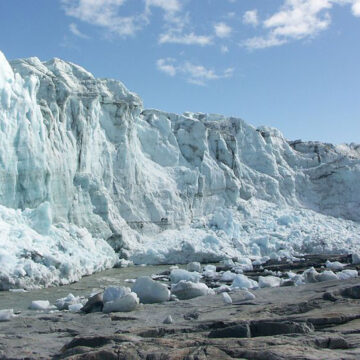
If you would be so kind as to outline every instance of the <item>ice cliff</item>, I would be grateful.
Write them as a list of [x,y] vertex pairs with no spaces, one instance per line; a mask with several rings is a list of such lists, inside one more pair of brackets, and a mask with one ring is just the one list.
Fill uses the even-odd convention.
[[360,146],[352,144],[336,146],[317,142],[287,141],[278,130],[262,127],[257,129],[240,119],[199,113],[176,114],[144,109],[140,98],[118,81],[96,78],[81,67],[58,59],[42,62],[37,57],[8,62],[0,51],[0,288],[55,285],[77,280],[82,276],[114,265],[119,257],[132,259],[135,263],[168,263],[194,261],[215,261],[222,258],[246,255],[261,256],[290,256],[306,252],[350,252],[360,247]]

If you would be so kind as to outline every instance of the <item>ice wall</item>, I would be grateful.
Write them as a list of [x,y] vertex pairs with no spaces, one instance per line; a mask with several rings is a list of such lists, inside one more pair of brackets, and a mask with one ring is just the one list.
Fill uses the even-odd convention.
[[[289,254],[317,248],[308,244],[321,244],[322,251],[346,251],[360,243],[360,182],[360,147],[355,145],[334,146],[320,143],[288,142],[279,131],[265,127],[256,129],[240,119],[197,113],[174,114],[144,109],[140,98],[115,80],[98,79],[79,66],[56,59],[46,62],[33,58],[12,61],[11,66],[0,52],[0,189],[1,219],[9,229],[5,237],[1,231],[0,242],[16,249],[13,262],[0,272],[3,284],[48,284],[71,281],[82,275],[114,264],[117,256],[108,244],[122,257],[129,257],[137,262],[166,263],[193,260],[217,260],[225,256],[238,256],[242,254],[267,255],[282,252]],[[57,267],[44,261],[54,240],[63,259],[61,264],[77,269],[73,278]],[[89,253],[99,252],[100,256],[88,256],[84,272],[77,260],[82,253],[82,237],[75,234],[85,232],[88,242],[94,245]],[[15,268],[24,268],[26,261],[36,268],[44,266],[51,276],[37,281],[31,273],[15,274]],[[38,251],[35,243],[25,239],[29,232],[39,237],[42,254],[24,257],[24,249],[30,253]],[[19,223],[27,227],[21,235],[13,236]],[[74,256],[66,256],[69,241],[74,243]],[[6,262],[6,250],[1,250],[0,263]],[[17,221],[7,221],[14,210]],[[68,242],[59,246],[60,237]],[[61,236],[53,235],[61,229]]]

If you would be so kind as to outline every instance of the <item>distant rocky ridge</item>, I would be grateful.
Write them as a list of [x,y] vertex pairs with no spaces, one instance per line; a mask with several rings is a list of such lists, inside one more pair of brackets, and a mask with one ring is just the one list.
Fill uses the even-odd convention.
[[176,114],[144,109],[140,98],[118,81],[96,78],[81,67],[58,59],[42,62],[37,57],[9,62],[0,52],[0,242],[0,288],[55,285],[77,280],[82,276],[114,265],[119,257],[129,258],[138,263],[170,263],[196,261],[216,261],[225,257],[248,256],[292,256],[306,252],[346,253],[360,248],[360,146],[354,144],[337,146],[315,142],[287,141],[278,130],[265,127],[256,128],[237,118],[226,118],[220,115],[193,113]]

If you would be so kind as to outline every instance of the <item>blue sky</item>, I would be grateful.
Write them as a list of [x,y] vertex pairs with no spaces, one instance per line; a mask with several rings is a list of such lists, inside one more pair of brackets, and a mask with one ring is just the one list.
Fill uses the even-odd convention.
[[36,56],[43,60],[58,57],[81,65],[98,77],[109,77],[123,81],[128,88],[141,96],[146,107],[180,113],[186,111],[217,113],[240,117],[254,125],[266,125],[279,128],[288,139],[318,140],[337,143],[360,141],[360,0],[104,0],[0,0],[0,48],[9,59]]

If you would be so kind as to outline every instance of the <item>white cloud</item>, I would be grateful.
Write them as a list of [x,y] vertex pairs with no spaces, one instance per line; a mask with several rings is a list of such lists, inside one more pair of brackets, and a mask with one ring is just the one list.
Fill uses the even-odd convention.
[[326,29],[329,25],[331,21],[329,13],[325,10],[331,9],[332,5],[329,0],[287,0],[283,9],[269,18],[264,23],[264,27],[271,29],[274,35],[287,37],[291,38],[300,39]]
[[245,12],[243,16],[243,21],[246,25],[247,24],[254,26],[257,26],[259,22],[258,17],[258,13],[256,9],[254,10],[250,10]]
[[232,31],[231,27],[226,24],[222,22],[221,22],[214,25],[214,30],[217,37],[221,38],[225,38],[230,36]]
[[125,36],[134,35],[136,31],[140,30],[147,21],[146,17],[142,14],[137,16],[119,16],[118,14],[120,7],[124,4],[126,0],[62,0],[66,15],[74,17],[82,21],[105,28],[106,29],[111,32],[121,36]]
[[351,5],[351,10],[354,16],[360,17],[360,0],[284,0],[282,7],[275,13],[268,18],[263,22],[263,26],[267,32],[264,36],[260,36],[248,39],[242,45],[252,49],[256,49],[282,45],[292,40],[299,40],[315,36],[320,32],[325,30],[331,25],[331,17],[330,12],[334,5]]
[[360,0],[355,0],[353,3],[352,8],[352,12],[354,16],[359,17],[360,17]]
[[229,50],[227,46],[226,45],[222,45],[220,48],[221,52],[224,54],[229,52]]
[[328,10],[332,8],[332,0],[285,0],[284,4],[280,10],[265,20],[263,24],[264,28],[270,32],[265,36],[252,38],[245,41],[245,46],[255,49],[281,45],[295,39],[299,40],[316,34],[321,31],[327,29],[331,22],[331,19]]
[[170,31],[168,32],[160,35],[159,40],[159,44],[170,43],[188,45],[198,45],[203,46],[210,45],[212,42],[212,37],[204,35],[197,35],[193,33],[184,34],[180,32],[176,31]]
[[69,26],[69,28],[70,32],[77,36],[81,38],[88,39],[89,37],[81,32],[78,28],[76,24],[75,23],[71,23]]
[[174,76],[177,74],[184,76],[187,82],[198,85],[204,86],[209,81],[222,79],[229,78],[233,76],[234,68],[229,68],[221,73],[217,73],[214,69],[209,69],[202,65],[197,65],[192,63],[188,61],[181,63],[177,63],[175,59],[171,58],[166,58],[157,60],[157,68],[161,71],[170,76]]
[[146,6],[148,8],[152,7],[151,6],[160,8],[166,12],[177,12],[181,10],[181,5],[179,1],[177,0],[145,0]]
[[244,46],[250,49],[261,49],[270,47],[279,46],[284,44],[288,41],[285,39],[281,39],[275,36],[271,35],[267,37],[255,37],[245,40],[243,43]]
[[[188,45],[206,46],[216,42],[216,37],[221,39],[229,37],[233,31],[226,21],[213,24],[213,34],[211,30],[211,23],[205,24],[209,28],[209,32],[198,34],[196,28],[197,22],[190,19],[193,13],[184,11],[185,4],[189,5],[193,1],[171,0],[137,0],[140,10],[128,13],[131,8],[123,5],[131,3],[135,0],[60,0],[67,15],[87,23],[104,29],[106,33],[124,37],[132,36],[151,23],[152,10],[156,8],[163,12],[163,28],[158,40],[160,44],[170,43]],[[261,23],[256,9],[246,11],[243,16],[243,22],[258,28],[259,33],[255,37],[244,40],[243,45],[252,49],[256,49],[282,45],[291,41],[314,37],[319,33],[327,29],[331,23],[331,11],[335,5],[349,6],[353,15],[360,18],[360,0],[282,0],[283,5]],[[69,28],[72,33],[79,37],[85,38],[88,36],[81,32],[76,24],[72,23]],[[235,13],[227,13],[227,18],[233,17]]]
[[159,70],[172,77],[176,75],[177,71],[177,70],[174,64],[175,60],[176,59],[171,58],[167,58],[165,59],[158,59],[156,64],[158,69]]

